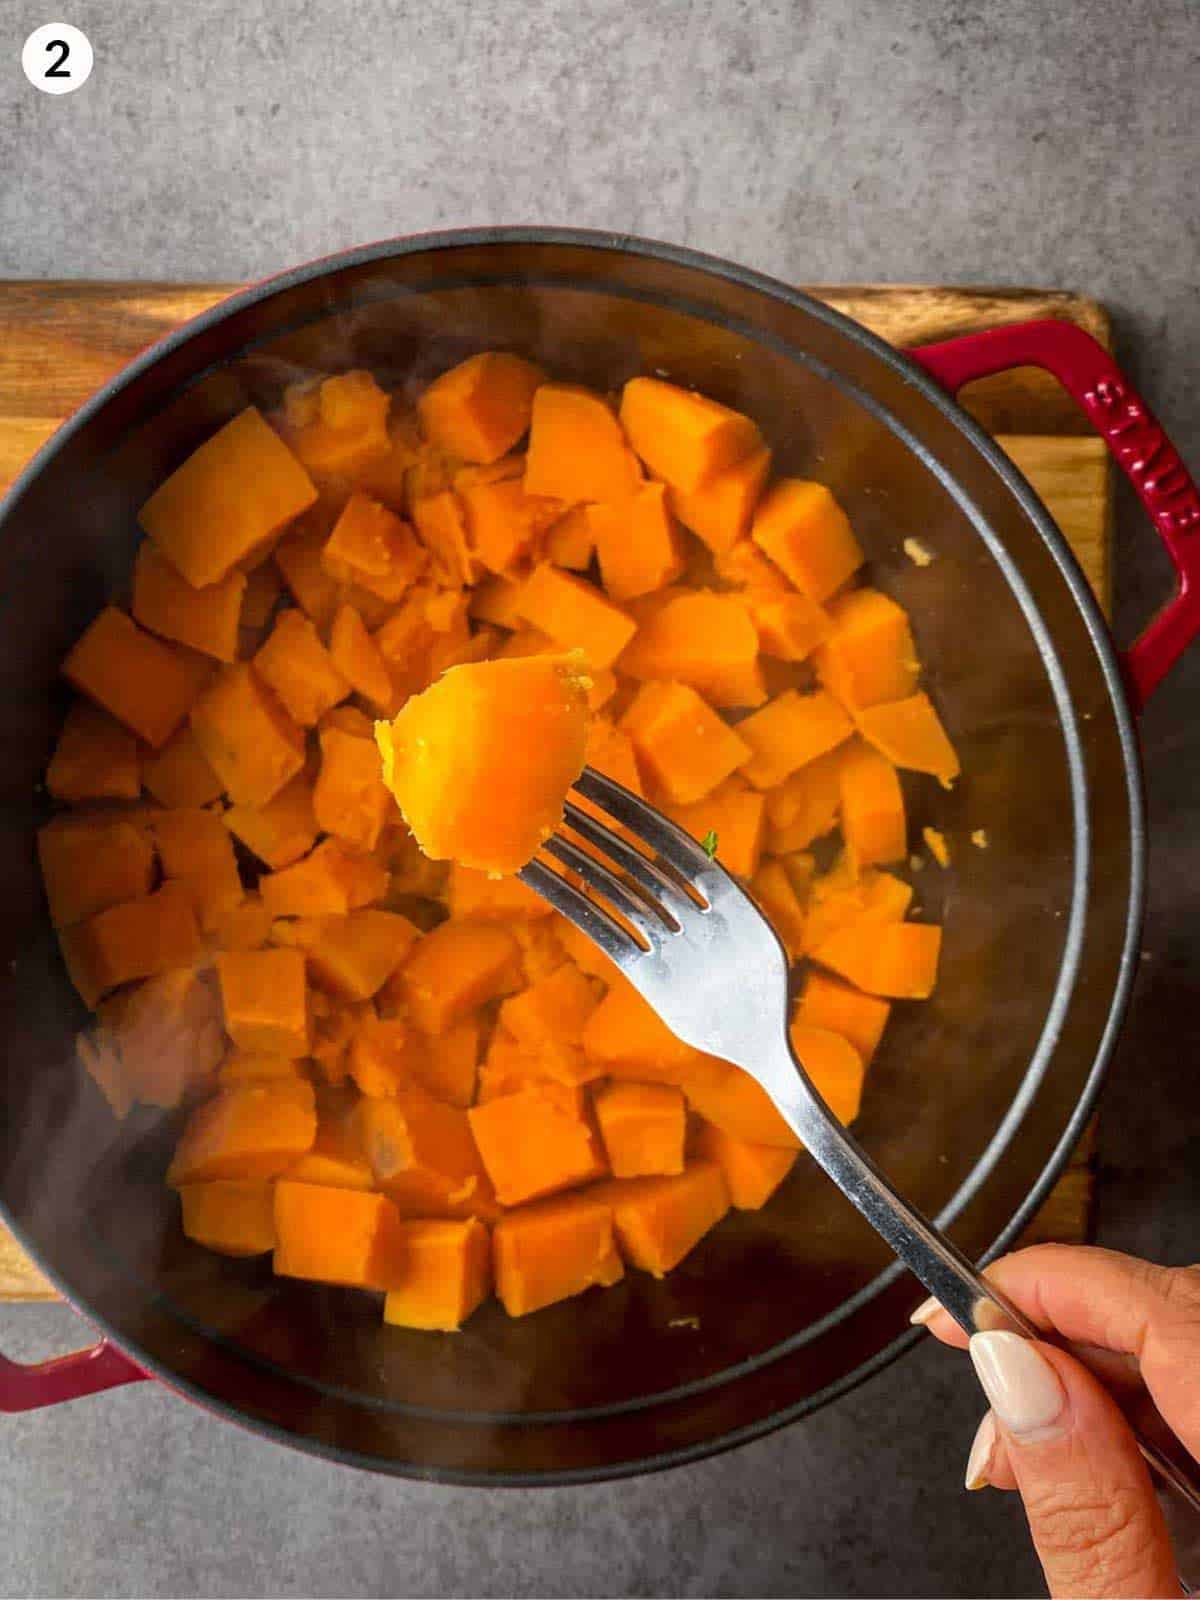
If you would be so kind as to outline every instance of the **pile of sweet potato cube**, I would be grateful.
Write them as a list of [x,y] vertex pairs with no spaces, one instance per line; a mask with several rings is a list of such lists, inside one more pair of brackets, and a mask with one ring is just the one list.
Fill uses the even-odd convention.
[[662,807],[750,885],[805,974],[793,1026],[796,1045],[831,1106],[849,1122],[893,1002],[924,999],[935,984],[940,929],[907,919],[912,888],[887,867],[909,860],[901,767],[952,783],[958,761],[926,695],[906,613],[860,578],[864,554],[831,492],[819,482],[770,478],[771,452],[752,419],[662,380],[634,377],[616,397],[557,382],[517,355],[489,351],[460,363],[414,397],[387,394],[361,369],[292,385],[271,415],[247,408],[196,449],[148,500],[129,593],[99,613],[62,668],[77,692],[46,775],[59,809],[38,835],[46,891],[68,972],[95,1019],[79,1039],[80,1057],[120,1118],[134,1105],[188,1110],[169,1174],[189,1237],[233,1256],[272,1252],[277,1273],[386,1292],[387,1320],[413,1327],[455,1329],[491,1290],[517,1316],[640,1269],[660,1275],[674,1267],[730,1207],[762,1207],[796,1161],[795,1141],[750,1078],[678,1042],[592,944],[520,883],[422,857],[382,781],[372,725],[457,663],[582,648],[592,681],[589,763]]

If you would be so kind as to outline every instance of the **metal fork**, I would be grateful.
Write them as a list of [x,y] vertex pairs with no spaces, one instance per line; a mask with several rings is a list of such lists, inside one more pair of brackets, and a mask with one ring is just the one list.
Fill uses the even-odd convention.
[[[806,1150],[966,1333],[1003,1329],[1047,1339],[936,1226],[905,1200],[826,1106],[792,1049],[787,1023],[788,958],[773,928],[744,890],[688,833],[618,784],[588,767],[573,787],[641,843],[641,850],[570,801],[565,806],[565,824],[590,850],[558,831],[546,840],[542,850],[599,896],[593,900],[546,860],[536,857],[518,876],[599,945],[681,1041],[746,1070],[762,1087]],[[1200,1482],[1139,1432],[1138,1443],[1148,1464],[1199,1512]]]

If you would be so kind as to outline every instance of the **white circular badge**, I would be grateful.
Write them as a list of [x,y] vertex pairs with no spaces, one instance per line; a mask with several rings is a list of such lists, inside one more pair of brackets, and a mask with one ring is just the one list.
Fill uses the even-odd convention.
[[80,29],[65,23],[47,23],[34,30],[25,41],[22,52],[22,67],[29,82],[40,91],[55,95],[69,94],[83,85],[91,74],[94,56],[90,41]]

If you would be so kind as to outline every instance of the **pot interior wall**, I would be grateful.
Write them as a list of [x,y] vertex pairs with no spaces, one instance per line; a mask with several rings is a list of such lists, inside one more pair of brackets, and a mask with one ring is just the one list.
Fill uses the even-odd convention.
[[[758,296],[737,304],[699,273],[677,282],[657,263],[625,263],[600,286],[590,260],[554,274],[527,252],[520,286],[492,252],[487,276],[468,253],[459,261],[407,257],[294,288],[202,331],[147,372],[65,444],[10,512],[0,545],[0,801],[0,1098],[0,1199],[54,1270],[129,1342],[206,1393],[251,1409],[286,1431],[396,1463],[421,1464],[422,1412],[458,1418],[464,1430],[439,1465],[472,1473],[510,1464],[592,1466],[633,1448],[623,1434],[591,1449],[586,1432],[546,1450],[504,1441],[505,1416],[617,1408],[693,1386],[723,1388],[735,1369],[829,1335],[823,1328],[890,1263],[886,1250],[804,1158],[765,1212],[733,1216],[661,1284],[635,1272],[620,1286],[514,1322],[490,1304],[454,1339],[384,1329],[370,1297],[273,1280],[267,1260],[233,1263],[187,1243],[161,1174],[179,1119],[140,1110],[118,1129],[73,1060],[73,1034],[84,1018],[61,970],[39,890],[32,833],[44,810],[39,782],[66,699],[55,672],[64,651],[104,598],[126,585],[141,500],[197,441],[250,400],[269,408],[296,374],[364,364],[411,392],[464,353],[498,344],[542,360],[554,374],[612,389],[636,371],[660,371],[755,415],[776,451],[775,467],[831,484],[871,557],[870,577],[909,608],[931,689],[962,755],[964,778],[949,794],[927,779],[906,781],[913,841],[929,823],[956,841],[948,872],[928,862],[913,878],[922,916],[945,922],[944,966],[936,997],[926,1005],[898,1005],[868,1083],[859,1136],[903,1190],[930,1214],[966,1198],[999,1126],[1021,1096],[1040,1101],[1048,1128],[986,1204],[968,1207],[963,1242],[982,1250],[1006,1222],[1070,1117],[1114,980],[1078,1021],[1072,1072],[1038,1085],[1054,1040],[1043,1036],[1049,1013],[1075,993],[1063,977],[1081,847],[1063,724],[1040,642],[997,552],[1001,545],[1026,572],[1074,670],[1070,699],[1083,716],[1085,763],[1113,800],[1092,842],[1112,881],[1095,933],[1110,969],[1123,936],[1130,849],[1121,757],[1105,686],[1062,578],[1005,486],[947,422],[938,468],[904,436],[914,410],[933,408],[838,329]],[[735,1398],[708,1414],[696,1399],[668,1443],[728,1430],[740,1420]],[[899,1332],[891,1320],[844,1337],[846,1371]],[[955,454],[980,483],[970,500],[952,482]],[[916,535],[936,559],[920,570],[901,550]],[[754,1402],[759,1410],[797,1401],[794,1382]]]

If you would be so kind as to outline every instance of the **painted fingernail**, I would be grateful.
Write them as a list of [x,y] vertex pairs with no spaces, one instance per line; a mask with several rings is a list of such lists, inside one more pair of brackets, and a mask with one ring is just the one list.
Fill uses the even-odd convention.
[[1020,1335],[1009,1331],[989,1331],[975,1334],[970,1340],[969,1349],[976,1373],[997,1419],[1018,1439],[1033,1439],[1050,1436],[1057,1430],[1066,1408],[1066,1397],[1058,1376],[1034,1343]]
[[976,1491],[990,1486],[989,1471],[997,1437],[995,1419],[990,1409],[982,1419],[972,1442],[965,1473],[965,1488],[970,1491]]
[[919,1305],[910,1316],[910,1324],[922,1326],[927,1325],[942,1308],[940,1303],[935,1297],[930,1296]]

